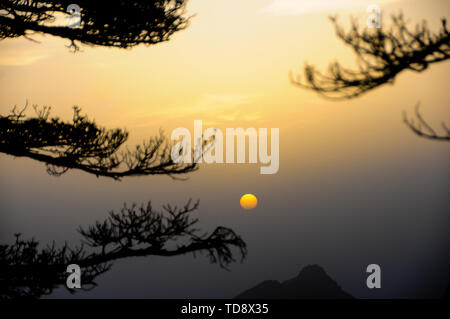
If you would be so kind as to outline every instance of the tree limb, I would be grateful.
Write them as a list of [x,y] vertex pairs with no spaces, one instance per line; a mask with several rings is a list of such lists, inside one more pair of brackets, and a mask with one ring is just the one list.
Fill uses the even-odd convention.
[[93,121],[81,114],[81,109],[75,106],[72,122],[64,122],[58,118],[50,118],[50,107],[39,108],[34,106],[38,117],[30,118],[25,118],[24,110],[18,111],[14,108],[10,115],[0,116],[0,152],[17,157],[27,157],[37,161],[45,163],[49,174],[59,176],[72,169],[77,169],[96,176],[108,177],[117,180],[131,176],[160,175],[167,175],[175,179],[182,175],[198,170],[198,165],[193,161],[189,163],[174,163],[171,157],[171,144],[163,133],[138,146],[133,150],[120,151],[119,148],[128,140],[128,132],[121,129],[107,129],[100,127]]
[[[181,208],[173,207],[169,205],[164,206],[162,211],[155,211],[150,204],[138,206],[134,204],[130,207],[124,205],[120,213],[111,212],[107,219],[85,229],[81,228],[77,229],[84,239],[79,247],[71,248],[66,244],[60,248],[56,247],[55,243],[39,251],[38,247],[39,243],[34,239],[26,241],[22,240],[20,234],[16,234],[16,242],[11,245],[0,245],[0,298],[13,298],[24,297],[37,298],[50,293],[57,287],[65,284],[67,276],[66,269],[69,264],[76,264],[82,268],[82,289],[89,290],[96,286],[95,279],[100,275],[110,270],[114,261],[125,258],[151,256],[175,256],[190,253],[206,253],[211,263],[216,263],[226,270],[229,264],[236,261],[232,249],[236,248],[242,262],[247,253],[246,244],[233,230],[222,226],[218,227],[210,234],[200,232],[196,227],[199,219],[191,218],[190,214],[198,208],[199,202],[194,203],[190,200]],[[90,252],[85,248],[90,248]]]
[[335,27],[337,36],[352,49],[357,58],[358,69],[354,70],[343,67],[337,62],[330,64],[327,74],[322,74],[312,65],[306,64],[304,70],[305,80],[299,75],[295,77],[291,75],[291,82],[298,87],[313,90],[327,99],[339,100],[355,98],[385,84],[392,84],[398,74],[406,70],[421,72],[427,69],[429,65],[446,60],[450,58],[450,37],[445,18],[442,19],[440,31],[434,34],[430,32],[425,21],[416,25],[414,31],[408,28],[402,14],[392,16],[392,26],[388,31],[383,28],[375,29],[365,29],[361,31],[357,23],[353,20],[351,30],[347,33],[339,26],[335,17],[330,18]]
[[444,135],[437,134],[435,130],[425,121],[420,113],[419,108],[420,104],[417,104],[415,111],[415,115],[417,120],[417,124],[413,118],[408,119],[406,112],[403,113],[404,122],[409,128],[413,132],[418,136],[434,140],[443,141],[450,141],[450,131],[444,123],[442,123],[442,127],[445,133]]
[[43,33],[71,40],[71,47],[75,51],[79,49],[77,42],[89,45],[125,48],[130,48],[141,44],[150,45],[168,41],[175,32],[185,29],[188,25],[190,17],[185,17],[185,9],[187,0],[154,0],[150,1],[140,0],[129,1],[119,0],[98,1],[86,0],[76,0],[81,9],[81,23],[80,28],[73,28],[55,25],[56,17],[68,16],[67,7],[74,2],[65,0],[51,1],[17,0],[5,0],[0,3],[0,39],[28,36],[34,33]]

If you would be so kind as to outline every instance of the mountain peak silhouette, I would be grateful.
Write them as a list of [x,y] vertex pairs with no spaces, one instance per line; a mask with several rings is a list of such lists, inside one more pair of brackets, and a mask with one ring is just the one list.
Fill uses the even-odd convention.
[[349,299],[354,297],[342,290],[340,286],[330,277],[328,275],[323,268],[318,265],[308,265],[301,270],[298,276],[280,283],[279,281],[270,280],[264,281],[256,286],[247,290],[235,297],[237,299]]

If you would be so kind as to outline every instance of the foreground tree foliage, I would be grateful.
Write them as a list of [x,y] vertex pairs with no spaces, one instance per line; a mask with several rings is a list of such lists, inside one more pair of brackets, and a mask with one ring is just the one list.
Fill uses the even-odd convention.
[[39,108],[34,106],[37,116],[28,118],[24,114],[26,107],[18,112],[15,107],[8,116],[0,116],[0,152],[17,157],[27,157],[45,163],[50,174],[59,176],[72,169],[80,170],[87,173],[119,180],[124,177],[131,176],[156,175],[166,175],[176,178],[180,175],[186,174],[198,169],[197,164],[174,163],[171,158],[171,144],[162,133],[142,145],[138,145],[133,151],[119,151],[120,147],[125,143],[129,133],[121,129],[107,129],[100,127],[93,121],[82,115],[79,108],[75,106],[72,122],[65,122],[56,117],[50,118],[50,107]]
[[375,88],[385,84],[393,84],[396,76],[401,72],[407,70],[421,72],[427,69],[428,65],[450,59],[450,35],[447,28],[446,19],[442,19],[441,29],[436,33],[431,33],[425,21],[416,25],[415,30],[409,29],[402,14],[392,16],[392,26],[388,31],[384,27],[378,28],[366,28],[361,31],[357,23],[353,22],[350,30],[347,34],[338,24],[336,18],[332,17],[331,20],[335,27],[337,37],[350,47],[357,57],[358,69],[354,70],[342,67],[338,61],[329,66],[328,74],[321,74],[313,65],[305,64],[305,83],[300,76],[292,79],[293,83],[300,87],[313,90],[326,98],[335,99],[348,99],[357,97]]
[[[393,84],[396,77],[402,72],[408,70],[416,72],[423,72],[432,64],[444,61],[450,58],[450,37],[445,17],[441,21],[441,27],[439,31],[434,33],[430,31],[425,21],[416,25],[414,29],[408,27],[402,13],[392,16],[392,26],[388,29],[382,26],[380,28],[360,29],[357,23],[353,21],[349,32],[345,32],[343,28],[339,26],[335,17],[330,18],[334,25],[337,37],[350,47],[356,56],[358,69],[345,68],[338,62],[330,64],[327,74],[320,73],[313,65],[305,64],[304,79],[299,75],[295,77],[291,76],[291,81],[296,86],[314,91],[327,99],[338,100],[343,100],[355,98],[385,84]],[[405,122],[412,131],[420,136],[438,140],[449,140],[448,131],[445,125],[443,125],[447,135],[438,135],[423,119],[418,111],[416,111],[418,126],[405,115]]]
[[[28,37],[36,33],[47,34],[71,40],[71,48],[78,49],[77,42],[86,44],[111,47],[128,48],[141,44],[150,45],[169,40],[174,33],[186,28],[190,18],[185,16],[185,8],[187,0],[154,0],[150,1],[142,0],[133,1],[119,0],[98,1],[84,0],[35,1],[31,0],[5,0],[0,2],[0,38],[11,38],[23,36]],[[55,21],[58,17],[70,15],[67,7],[73,3],[79,4],[81,11],[81,24],[79,28],[71,28],[55,25]]]
[[66,270],[69,264],[78,264],[82,270],[82,289],[87,290],[95,288],[95,278],[111,269],[113,261],[130,257],[159,256],[173,256],[191,253],[206,253],[211,263],[216,263],[226,269],[229,264],[236,261],[231,249],[236,248],[240,256],[241,262],[245,257],[247,252],[245,242],[233,230],[223,227],[217,227],[212,233],[200,233],[197,227],[198,219],[192,218],[190,214],[198,208],[199,202],[194,203],[189,200],[184,207],[179,208],[169,205],[163,206],[163,211],[157,211],[153,209],[150,202],[139,207],[134,204],[130,207],[124,206],[120,213],[111,212],[108,218],[102,222],[98,222],[87,229],[79,228],[79,232],[83,238],[83,243],[80,247],[71,248],[66,244],[60,248],[56,248],[55,243],[39,251],[39,243],[34,239],[26,241],[22,240],[20,234],[16,234],[16,241],[11,245],[0,245],[0,298],[13,298],[24,297],[37,298],[49,294],[58,286],[65,285],[68,274]]

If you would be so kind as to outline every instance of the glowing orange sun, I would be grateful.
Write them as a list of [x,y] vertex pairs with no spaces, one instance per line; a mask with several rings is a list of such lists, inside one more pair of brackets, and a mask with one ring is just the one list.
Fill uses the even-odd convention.
[[247,210],[251,210],[255,208],[257,206],[258,200],[256,196],[252,194],[246,194],[241,197],[240,202],[241,207]]

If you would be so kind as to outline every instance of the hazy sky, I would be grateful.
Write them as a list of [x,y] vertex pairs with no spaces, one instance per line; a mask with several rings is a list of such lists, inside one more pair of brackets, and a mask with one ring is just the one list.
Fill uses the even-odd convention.
[[[365,23],[367,5],[377,1],[211,0],[190,0],[188,7],[190,13],[195,14],[188,29],[175,34],[171,41],[154,46],[123,50],[82,46],[82,51],[75,54],[66,48],[68,41],[48,36],[35,36],[36,43],[21,38],[0,41],[0,112],[5,115],[14,105],[35,104],[52,106],[54,115],[70,120],[74,104],[102,125],[130,130],[130,145],[138,143],[163,129],[169,133],[176,127],[193,128],[193,120],[203,120],[204,127],[280,128],[280,169],[277,175],[259,175],[259,164],[204,165],[185,182],[174,181],[167,177],[139,177],[117,182],[73,171],[57,178],[46,174],[44,165],[29,160],[0,155],[1,242],[10,242],[14,232],[22,232],[25,237],[35,237],[44,243],[80,240],[75,228],[106,218],[107,211],[120,209],[124,202],[182,203],[189,197],[201,199],[198,216],[206,231],[220,225],[233,228],[248,242],[249,255],[245,263],[232,265],[231,272],[222,271],[202,257],[144,258],[116,262],[112,271],[99,278],[99,287],[89,293],[75,296],[116,297],[231,297],[265,279],[284,280],[294,276],[307,264],[320,264],[344,289],[358,297],[401,297],[428,296],[432,285],[435,292],[448,284],[449,272],[449,145],[417,138],[402,122],[402,110],[412,113],[417,102],[421,102],[423,115],[438,128],[441,121],[450,122],[448,79],[450,64],[446,62],[432,66],[423,74],[401,73],[393,86],[383,87],[353,101],[331,102],[289,84],[289,71],[300,72],[306,60],[324,70],[330,62],[337,60],[346,65],[354,65],[354,55],[336,37],[327,16],[337,12],[343,25],[348,25],[350,14]],[[438,29],[440,17],[450,17],[449,1],[378,1],[388,22],[388,15],[402,10],[412,23],[426,19],[433,30]],[[380,264],[385,275],[381,291],[369,291],[365,285],[365,267],[372,262]],[[259,199],[259,207],[250,213],[239,208],[239,197],[246,193],[254,193]]]

